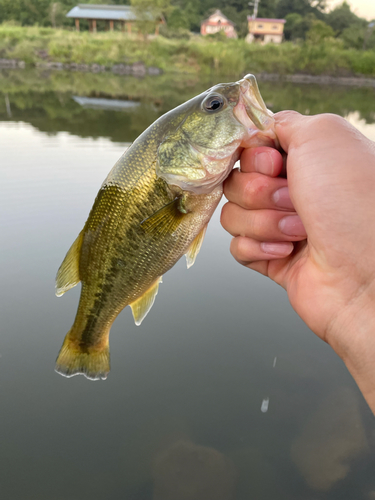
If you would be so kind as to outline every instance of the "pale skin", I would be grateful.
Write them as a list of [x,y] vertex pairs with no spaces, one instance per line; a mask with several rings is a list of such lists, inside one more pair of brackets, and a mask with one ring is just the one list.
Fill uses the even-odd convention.
[[342,359],[359,386],[371,409],[375,414],[375,144],[343,119],[335,115],[304,116],[292,111],[276,113],[276,132],[286,156],[287,179],[280,175],[285,169],[282,154],[275,149],[265,147],[243,150],[240,170],[234,170],[224,184],[224,193],[228,200],[222,211],[221,221],[224,228],[234,237],[231,243],[231,253],[239,263],[268,277],[286,289],[291,305],[316,335],[329,344]]

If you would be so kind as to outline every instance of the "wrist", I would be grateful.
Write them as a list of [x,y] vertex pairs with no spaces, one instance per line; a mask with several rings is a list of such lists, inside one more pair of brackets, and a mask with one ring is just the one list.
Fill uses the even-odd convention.
[[355,306],[348,306],[336,319],[332,324],[330,330],[327,340],[336,353],[341,357],[360,389],[372,410],[375,414],[375,297],[366,297],[362,296],[356,302]]

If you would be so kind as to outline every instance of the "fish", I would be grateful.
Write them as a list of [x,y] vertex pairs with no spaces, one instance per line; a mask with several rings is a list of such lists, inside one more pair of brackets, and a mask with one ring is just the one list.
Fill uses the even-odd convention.
[[256,78],[250,74],[236,82],[218,84],[161,116],[143,132],[118,160],[102,184],[83,228],[65,256],[56,276],[56,295],[60,296],[81,282],[81,292],[75,320],[62,345],[56,361],[55,371],[66,377],[81,374],[92,380],[106,379],[110,369],[109,336],[111,326],[118,315],[126,306],[130,305],[136,325],[140,325],[154,303],[163,275],[185,254],[188,268],[193,265],[201,247],[208,223],[223,194],[223,182],[229,174],[244,148],[262,146],[278,147],[273,115],[266,107],[258,88]]

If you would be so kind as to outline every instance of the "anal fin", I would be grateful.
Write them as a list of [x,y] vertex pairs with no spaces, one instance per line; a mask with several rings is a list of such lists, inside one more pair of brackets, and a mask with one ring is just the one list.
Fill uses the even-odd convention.
[[193,264],[194,264],[197,256],[201,248],[205,235],[207,228],[207,223],[202,230],[200,232],[195,238],[191,244],[186,254],[185,253],[187,265],[188,270]]
[[150,310],[153,304],[154,304],[155,298],[158,292],[159,285],[162,281],[162,277],[159,277],[153,284],[142,296],[132,303],[130,304],[132,311],[134,319],[136,325],[139,326]]
[[67,253],[57,273],[56,279],[55,290],[56,296],[60,296],[70,289],[75,286],[80,282],[79,271],[79,262],[80,254],[83,238],[83,231],[81,231]]

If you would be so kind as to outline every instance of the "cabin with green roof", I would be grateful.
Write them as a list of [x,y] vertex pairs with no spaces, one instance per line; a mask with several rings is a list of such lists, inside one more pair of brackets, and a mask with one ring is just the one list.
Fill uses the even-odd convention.
[[[115,22],[120,23],[122,31],[126,31],[130,34],[139,20],[133,8],[128,5],[106,5],[84,4],[78,4],[67,13],[66,17],[75,19],[75,25],[78,32],[80,29],[80,20],[85,18],[89,23],[89,31],[93,32],[97,32],[97,21],[106,21],[109,30],[113,31]],[[157,20],[155,34],[158,34],[160,24],[165,22],[161,15]]]

